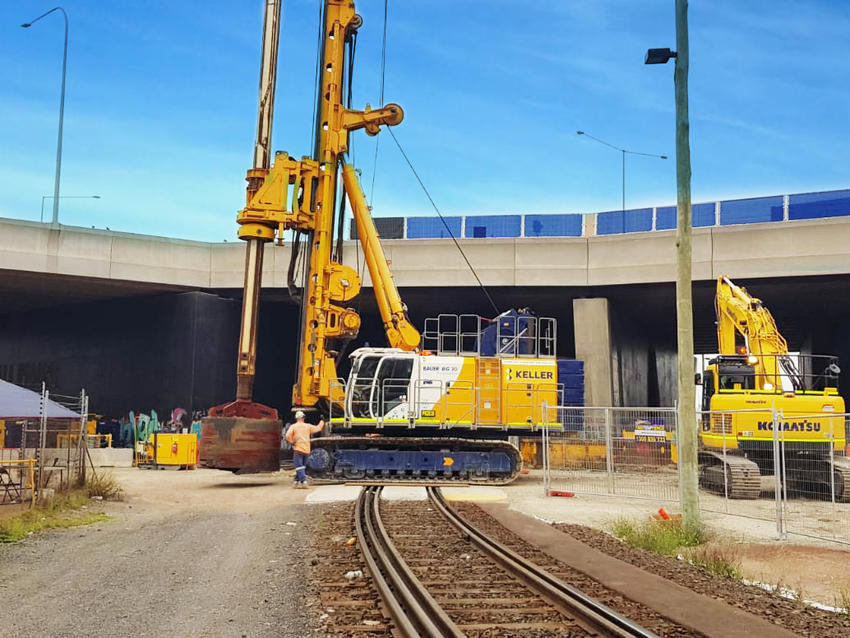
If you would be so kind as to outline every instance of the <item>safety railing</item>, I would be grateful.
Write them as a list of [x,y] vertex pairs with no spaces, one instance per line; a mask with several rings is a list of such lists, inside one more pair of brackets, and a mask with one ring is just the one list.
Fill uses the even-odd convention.
[[[838,381],[841,370],[838,364],[838,357],[831,355],[790,353],[778,354],[698,355],[698,367],[701,371],[701,383],[704,392],[713,392],[715,384],[720,392],[740,392],[740,390],[757,390],[761,392],[778,394],[789,393],[822,393],[828,388],[833,389],[833,394],[837,394]],[[713,365],[717,369],[708,369]]]
[[[113,443],[113,435],[109,433],[104,434],[84,434],[84,444],[90,448],[97,448],[106,447],[111,448]],[[70,447],[75,449],[78,445],[81,434],[78,432],[58,432],[56,448],[65,448]]]
[[[345,405],[333,404],[330,410],[331,423],[334,427],[373,426],[379,428],[391,426],[453,428],[491,428],[537,431],[543,423],[546,416],[542,405],[547,402],[554,404],[563,388],[561,384],[554,383],[529,386],[525,383],[508,383],[503,386],[482,388],[469,381],[432,379],[389,379],[357,381],[346,384],[340,379],[333,384],[333,391],[347,396]],[[560,427],[559,421],[549,421],[550,428]],[[494,392],[495,396],[485,401],[481,397]]]
[[556,357],[557,335],[557,319],[550,317],[541,317],[521,312],[517,314],[506,313],[494,319],[487,318],[472,314],[455,314],[445,313],[425,319],[422,335],[422,349],[444,356],[468,356],[550,358]]

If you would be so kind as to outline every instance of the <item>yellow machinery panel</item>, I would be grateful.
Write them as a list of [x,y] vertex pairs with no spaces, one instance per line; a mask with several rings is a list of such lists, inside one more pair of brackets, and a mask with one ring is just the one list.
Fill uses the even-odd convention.
[[198,464],[198,443],[196,434],[181,434],[155,433],[150,435],[147,445],[148,462],[155,465],[170,466],[192,467]]
[[543,423],[544,418],[542,405],[545,403],[550,406],[558,406],[557,383],[557,365],[555,359],[505,359],[501,360],[502,386],[502,423],[512,427]]

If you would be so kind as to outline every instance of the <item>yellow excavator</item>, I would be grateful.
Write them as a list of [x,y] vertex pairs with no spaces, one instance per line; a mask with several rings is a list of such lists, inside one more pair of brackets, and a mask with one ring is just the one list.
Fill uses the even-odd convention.
[[719,355],[711,360],[701,376],[703,413],[701,419],[700,486],[741,499],[756,499],[761,491],[761,476],[780,474],[787,491],[822,496],[844,502],[850,501],[850,461],[844,455],[846,440],[844,418],[845,402],[838,392],[838,357],[806,354],[792,355],[771,314],[761,301],[722,275],[717,281],[715,298]]
[[[403,111],[396,103],[357,111],[350,108],[351,57],[355,35],[363,22],[351,0],[324,0],[314,156],[298,160],[278,151],[272,164],[269,151],[281,0],[267,0],[261,66],[259,117],[253,168],[247,172],[247,205],[238,213],[239,237],[246,242],[243,308],[239,341],[236,400],[213,408],[202,422],[201,463],[207,466],[243,472],[278,470],[282,423],[276,410],[252,401],[257,347],[256,329],[264,246],[273,241],[281,245],[287,230],[304,239],[306,265],[300,291],[300,334],[292,407],[328,419],[334,435],[317,439],[306,467],[313,477],[352,480],[444,479],[496,483],[512,481],[522,468],[519,451],[505,439],[511,434],[533,431],[554,417],[542,407],[558,405],[559,377],[571,371],[555,358],[556,328],[554,319],[534,315],[529,311],[508,311],[491,320],[473,315],[443,315],[426,321],[424,335],[411,324],[395,285],[355,169],[348,161],[349,133],[363,128],[369,136],[403,121]],[[341,261],[344,202],[351,206],[389,347],[357,349],[352,353],[349,379],[341,381],[336,368],[347,343],[357,336],[361,321],[358,312],[344,305],[361,291],[360,275]],[[293,277],[299,241],[295,239],[290,266],[290,291],[299,288]],[[338,196],[340,171],[344,197]]]

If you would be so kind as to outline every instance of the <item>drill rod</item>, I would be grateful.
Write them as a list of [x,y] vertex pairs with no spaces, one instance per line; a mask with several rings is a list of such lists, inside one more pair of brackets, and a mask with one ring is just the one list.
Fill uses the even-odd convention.
[[[253,176],[249,173],[246,198],[249,204],[264,180],[256,175],[256,169],[269,170],[271,163],[271,142],[276,82],[277,60],[282,0],[266,0],[260,70],[257,126],[253,162]],[[263,255],[266,238],[250,238],[246,240],[245,271],[237,373],[237,400],[252,401],[257,343],[257,319],[262,277]]]

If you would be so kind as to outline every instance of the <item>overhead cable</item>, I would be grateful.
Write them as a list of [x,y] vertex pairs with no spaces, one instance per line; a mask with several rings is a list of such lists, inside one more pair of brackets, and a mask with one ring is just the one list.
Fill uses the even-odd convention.
[[479,285],[487,299],[497,315],[501,314],[497,306],[473,267],[456,238],[452,232],[449,226],[411,162],[394,133],[392,128],[385,129],[389,132],[406,162],[447,231]]

